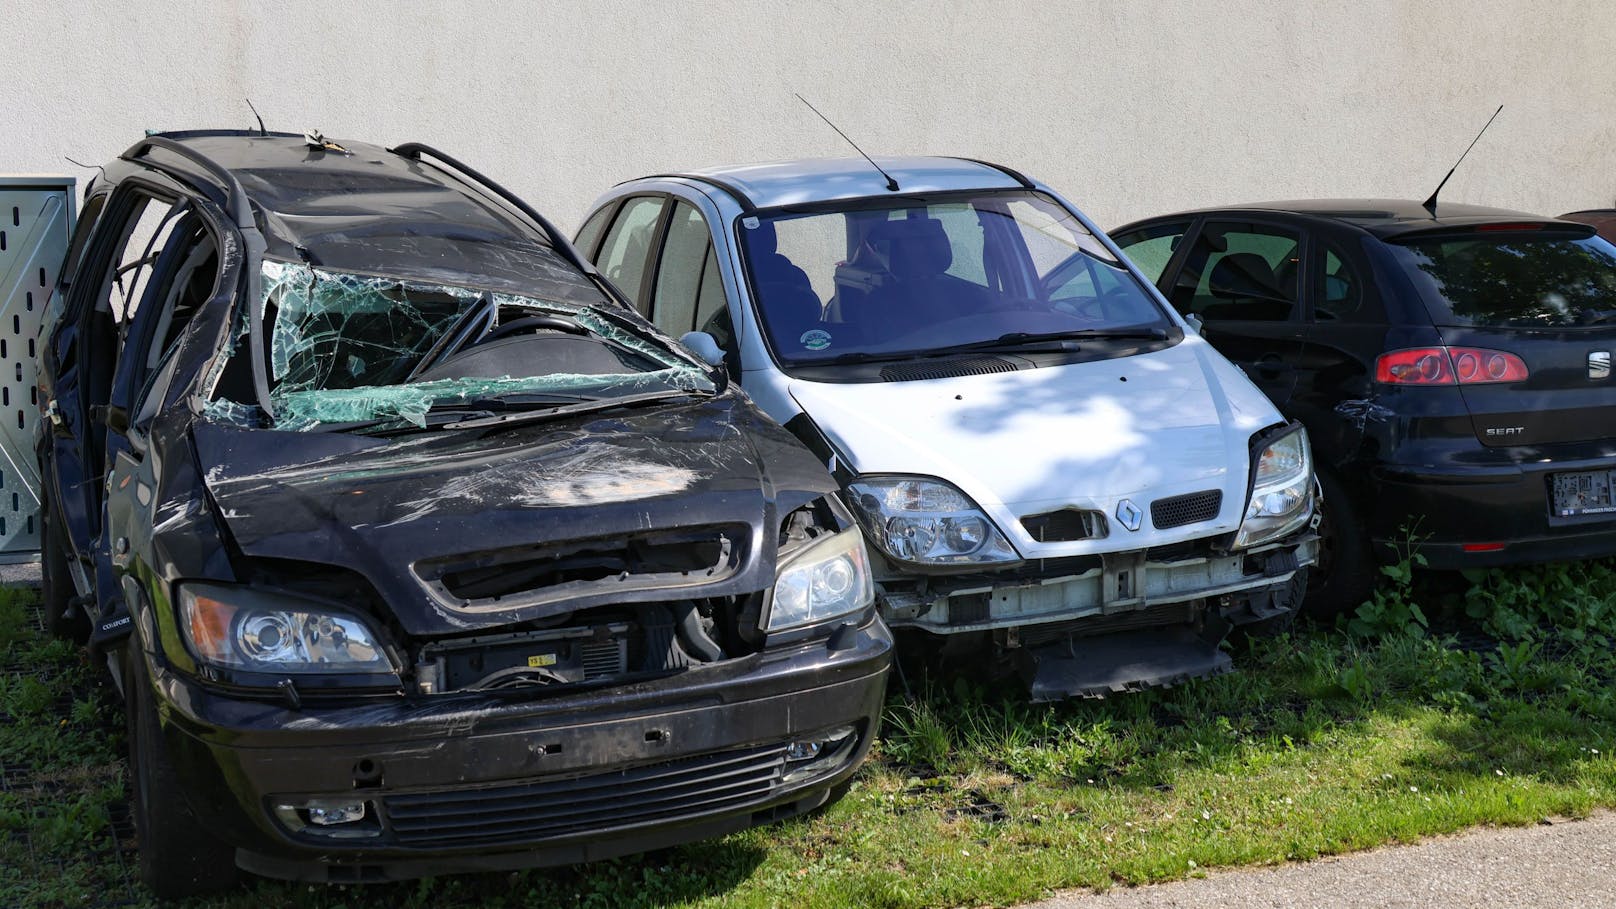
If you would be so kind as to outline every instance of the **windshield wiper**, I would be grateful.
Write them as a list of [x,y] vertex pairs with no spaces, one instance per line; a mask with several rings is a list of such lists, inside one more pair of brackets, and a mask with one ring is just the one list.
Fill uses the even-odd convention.
[[1010,332],[991,339],[944,346],[921,352],[915,355],[944,355],[960,351],[994,349],[1048,349],[1055,350],[1068,349],[1060,342],[1096,340],[1167,340],[1168,334],[1164,329],[1157,327],[1136,327],[1115,329],[1079,329],[1049,333]]
[[1579,325],[1601,325],[1616,322],[1616,310],[1599,310],[1585,309],[1578,313],[1577,320]]
[[465,429],[515,425],[586,413],[630,407],[675,398],[693,396],[713,396],[711,392],[690,391],[677,389],[667,389],[662,391],[587,400],[544,408],[526,409],[509,413],[475,418],[444,424],[443,429]]

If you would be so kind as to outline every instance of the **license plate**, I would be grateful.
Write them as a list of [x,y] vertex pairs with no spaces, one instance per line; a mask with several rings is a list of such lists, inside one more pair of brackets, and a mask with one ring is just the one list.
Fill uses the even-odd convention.
[[1616,487],[1616,471],[1593,471],[1558,473],[1551,475],[1551,492],[1553,513],[1559,517],[1599,514],[1616,514],[1616,501],[1613,497],[1613,491]]

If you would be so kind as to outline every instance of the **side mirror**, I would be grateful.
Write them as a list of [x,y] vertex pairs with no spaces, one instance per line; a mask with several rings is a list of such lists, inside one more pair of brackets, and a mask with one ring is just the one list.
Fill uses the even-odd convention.
[[705,332],[697,331],[686,332],[680,339],[680,343],[704,362],[711,366],[721,366],[725,361],[725,353],[719,346],[713,336]]
[[1199,316],[1193,313],[1186,313],[1182,316],[1191,328],[1197,335],[1202,334],[1203,323]]

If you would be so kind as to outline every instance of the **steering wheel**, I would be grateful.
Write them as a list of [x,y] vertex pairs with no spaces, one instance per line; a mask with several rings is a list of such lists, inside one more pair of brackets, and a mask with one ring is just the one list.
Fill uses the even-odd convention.
[[499,325],[481,338],[475,343],[485,343],[526,331],[534,331],[546,329],[581,335],[589,333],[586,328],[574,320],[559,315],[537,315],[522,317]]

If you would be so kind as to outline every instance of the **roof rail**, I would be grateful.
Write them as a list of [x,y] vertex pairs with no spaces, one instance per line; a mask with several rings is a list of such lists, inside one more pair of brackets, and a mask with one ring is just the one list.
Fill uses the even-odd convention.
[[256,229],[245,190],[232,172],[197,150],[163,135],[153,135],[145,138],[124,152],[121,158],[132,161],[144,157],[150,149],[159,148],[192,161],[219,179],[227,194],[227,211],[238,227],[245,229]]
[[637,179],[641,180],[664,179],[677,178],[705,184],[721,190],[733,197],[741,206],[743,214],[750,214],[757,211],[756,203],[742,190],[733,184],[716,178],[704,175],[687,173],[666,173],[648,175]]
[[461,173],[512,206],[542,229],[551,241],[552,247],[587,274],[593,276],[597,274],[596,268],[581,256],[566,237],[546,218],[522,199],[487,176],[434,147],[419,142],[408,142],[386,149],[391,153],[417,160],[424,156],[429,156]]
[[1012,178],[1024,188],[1029,190],[1035,188],[1033,182],[1022,173],[1008,167],[984,160],[958,156],[953,156],[955,159],[977,164],[1000,172]]

